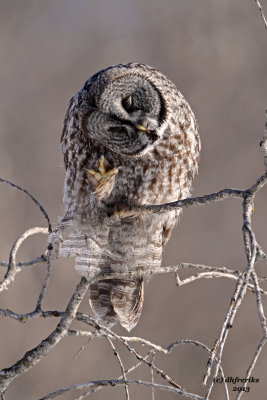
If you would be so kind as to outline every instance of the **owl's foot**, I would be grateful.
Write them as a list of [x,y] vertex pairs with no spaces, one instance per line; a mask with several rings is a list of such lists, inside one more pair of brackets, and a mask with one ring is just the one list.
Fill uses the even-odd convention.
[[101,156],[97,164],[96,170],[90,169],[86,170],[89,180],[92,185],[93,189],[93,194],[101,201],[106,199],[110,194],[114,186],[116,176],[120,168],[114,168],[106,171],[106,161],[104,157],[105,156]]
[[114,219],[117,220],[127,218],[132,218],[138,215],[136,212],[137,211],[130,210],[124,209],[126,210],[115,211],[113,214]]
[[123,206],[123,208],[121,209],[115,210],[112,215],[115,220],[124,219],[131,219],[149,212],[149,210],[142,209],[138,210],[137,208],[133,206],[132,209],[129,205],[129,207]]

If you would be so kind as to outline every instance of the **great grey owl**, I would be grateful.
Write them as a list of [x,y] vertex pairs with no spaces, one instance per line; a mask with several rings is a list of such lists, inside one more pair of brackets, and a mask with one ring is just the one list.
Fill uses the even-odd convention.
[[[64,194],[65,215],[61,223],[67,233],[60,252],[65,256],[76,255],[76,268],[89,279],[101,272],[101,278],[90,285],[89,296],[91,306],[98,320],[109,327],[118,322],[129,331],[137,324],[142,309],[144,292],[144,280],[142,276],[130,278],[124,274],[148,268],[159,267],[161,263],[162,251],[168,240],[180,211],[169,211],[161,214],[138,212],[131,212],[132,206],[148,204],[161,204],[189,197],[192,179],[197,171],[200,146],[197,123],[191,108],[172,82],[157,70],[146,65],[134,63],[116,65],[102,70],[91,77],[77,94],[72,97],[65,119],[61,141],[66,171]],[[113,273],[113,277],[104,277]]]

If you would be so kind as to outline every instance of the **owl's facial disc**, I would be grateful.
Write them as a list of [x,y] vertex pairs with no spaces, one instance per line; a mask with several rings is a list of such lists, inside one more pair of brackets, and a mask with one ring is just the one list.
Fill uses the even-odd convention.
[[[158,91],[148,80],[141,76],[130,74],[118,78],[106,85],[99,98],[97,106],[98,112],[102,114],[101,123],[102,132],[101,137],[101,143],[105,145],[112,150],[127,155],[140,155],[159,138],[159,131],[162,121],[162,112],[163,106],[161,97]],[[100,139],[98,130],[95,126],[95,131],[90,130],[91,136]]]

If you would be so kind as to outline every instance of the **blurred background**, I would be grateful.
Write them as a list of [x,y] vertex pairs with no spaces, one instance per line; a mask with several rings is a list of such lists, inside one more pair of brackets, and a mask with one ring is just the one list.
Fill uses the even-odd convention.
[[[200,127],[202,146],[199,174],[194,183],[193,195],[203,195],[228,187],[244,189],[253,184],[263,173],[263,159],[259,145],[264,130],[267,86],[266,76],[267,36],[255,1],[251,0],[51,0],[0,0],[0,176],[25,188],[41,202],[55,225],[62,212],[61,204],[64,170],[60,146],[61,127],[69,99],[92,74],[108,66],[122,62],[141,62],[156,67],[170,78],[185,96],[195,113]],[[234,282],[223,279],[200,281],[178,288],[172,274],[153,277],[146,286],[144,310],[139,323],[132,333],[164,346],[180,339],[197,339],[212,348],[219,331],[235,286]],[[215,204],[185,210],[164,254],[163,265],[189,262],[244,270],[246,264],[241,231],[242,215],[240,199],[230,199]],[[33,369],[13,382],[6,395],[6,400],[35,399],[62,387],[95,379],[116,378],[121,374],[118,363],[105,339],[93,339],[76,358],[81,346],[86,342],[86,338],[66,338]],[[254,295],[248,292],[227,339],[223,357],[225,376],[243,377],[262,334]],[[2,183],[0,187],[0,261],[7,261],[13,241],[27,229],[34,226],[45,226],[45,221],[37,207],[23,194]],[[0,367],[9,367],[49,334],[59,320],[32,320],[23,325],[13,320],[1,317]],[[205,393],[201,383],[208,356],[199,348],[184,346],[175,349],[170,357],[158,356],[158,365],[190,392]],[[40,265],[22,270],[8,291],[1,294],[1,306],[22,314],[34,310],[45,272],[45,265]],[[80,278],[74,267],[74,259],[62,259],[53,263],[51,280],[44,304],[46,310],[64,309]],[[267,252],[267,220],[266,209],[267,187],[256,196],[253,224],[259,242]],[[252,375],[261,381],[250,385],[250,393],[242,395],[244,399],[266,399],[266,351],[261,354]],[[37,235],[27,240],[18,254],[19,261],[32,259],[46,250],[46,235]],[[124,388],[101,389],[89,398],[95,399],[125,399]],[[141,387],[130,387],[131,398],[151,399],[151,390]],[[130,378],[151,379],[149,371],[141,367]],[[155,399],[172,399],[181,397],[165,392],[156,392]],[[118,346],[126,367],[136,361]],[[217,385],[211,399],[224,399],[222,385]],[[91,314],[86,298],[80,310]],[[263,262],[257,268],[261,276],[267,275]],[[61,397],[67,400],[76,398],[73,392]],[[115,332],[126,335],[126,331],[117,325]],[[267,14],[267,0],[261,0],[262,5]],[[234,394],[230,384],[230,397]]]

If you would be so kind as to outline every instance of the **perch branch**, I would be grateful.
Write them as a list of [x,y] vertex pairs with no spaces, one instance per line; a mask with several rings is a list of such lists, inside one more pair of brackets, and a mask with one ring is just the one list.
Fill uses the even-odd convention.
[[256,183],[246,190],[224,189],[217,192],[199,197],[189,198],[168,203],[157,205],[143,205],[131,208],[131,210],[136,212],[141,211],[157,213],[161,213],[174,210],[178,208],[187,208],[193,206],[210,204],[216,201],[220,201],[229,198],[245,198],[249,195],[253,195],[264,186],[266,185],[267,181],[267,173],[259,178]]

